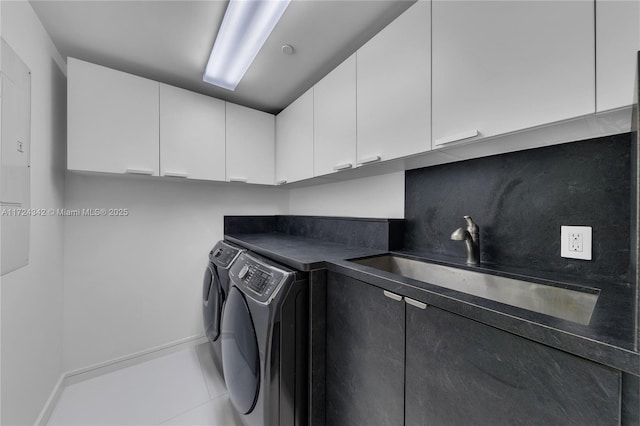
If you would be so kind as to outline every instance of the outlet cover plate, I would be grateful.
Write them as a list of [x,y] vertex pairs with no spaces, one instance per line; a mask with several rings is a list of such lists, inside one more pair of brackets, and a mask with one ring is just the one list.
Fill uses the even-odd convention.
[[[592,228],[588,226],[561,226],[561,257],[585,260],[592,260]],[[574,248],[576,247],[580,248],[577,250]],[[573,240],[575,244],[571,244]],[[579,242],[576,246],[575,242]]]

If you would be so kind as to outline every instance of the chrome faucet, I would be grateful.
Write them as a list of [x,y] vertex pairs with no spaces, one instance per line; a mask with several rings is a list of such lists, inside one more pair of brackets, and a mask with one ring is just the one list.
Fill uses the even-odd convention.
[[473,221],[470,216],[463,216],[467,223],[467,229],[459,228],[454,231],[451,235],[451,240],[461,241],[465,241],[467,250],[467,258],[466,263],[469,265],[479,265],[480,261],[480,251],[479,228]]

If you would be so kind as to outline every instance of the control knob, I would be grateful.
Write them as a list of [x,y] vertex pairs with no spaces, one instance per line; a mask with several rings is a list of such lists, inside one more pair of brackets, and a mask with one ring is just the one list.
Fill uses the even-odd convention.
[[250,269],[248,264],[245,264],[241,269],[238,274],[238,276],[240,279],[244,279],[247,275]]

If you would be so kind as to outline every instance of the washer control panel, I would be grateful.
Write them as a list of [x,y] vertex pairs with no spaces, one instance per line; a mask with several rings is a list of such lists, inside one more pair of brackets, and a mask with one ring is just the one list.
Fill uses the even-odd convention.
[[232,246],[228,244],[223,241],[219,241],[213,248],[210,252],[209,255],[210,260],[214,262],[217,265],[224,268],[228,268],[229,266],[236,258],[242,250],[236,247]]
[[293,273],[276,267],[270,264],[264,259],[243,253],[234,264],[230,271],[230,276],[235,284],[243,290],[245,294],[260,302],[267,303],[274,297],[286,281]]

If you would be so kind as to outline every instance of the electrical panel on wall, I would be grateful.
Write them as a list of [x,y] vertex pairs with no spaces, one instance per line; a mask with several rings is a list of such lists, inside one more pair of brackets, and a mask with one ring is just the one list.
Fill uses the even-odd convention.
[[29,249],[30,220],[32,213],[30,206],[30,165],[31,75],[29,69],[6,42],[1,40],[1,67],[0,71],[1,85],[1,113],[0,131],[1,137],[0,166],[0,198],[1,210],[0,233],[0,253],[1,275],[5,274],[28,264]]

